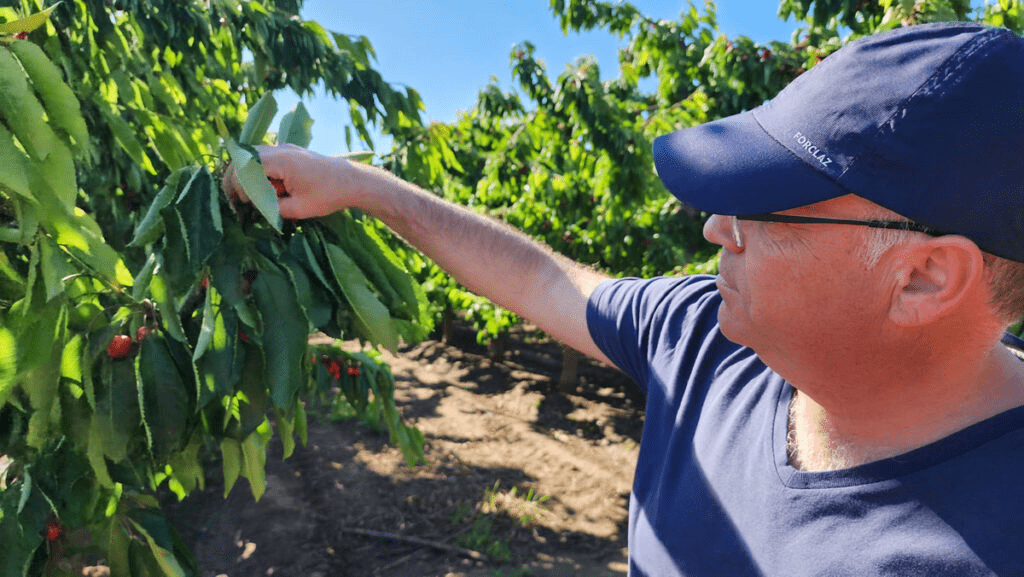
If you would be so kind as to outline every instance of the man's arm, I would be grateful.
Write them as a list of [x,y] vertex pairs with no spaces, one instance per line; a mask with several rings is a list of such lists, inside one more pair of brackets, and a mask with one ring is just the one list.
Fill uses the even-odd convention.
[[[603,362],[609,362],[591,338],[586,321],[587,302],[594,289],[608,277],[567,259],[509,226],[444,200],[379,168],[324,156],[296,147],[260,147],[260,159],[269,177],[282,180],[288,195],[279,202],[283,218],[299,219],[325,215],[346,208],[356,208],[379,219],[407,242],[430,258],[470,290],[529,320],[555,339]],[[225,188],[232,196],[244,196],[230,169],[225,179]]]

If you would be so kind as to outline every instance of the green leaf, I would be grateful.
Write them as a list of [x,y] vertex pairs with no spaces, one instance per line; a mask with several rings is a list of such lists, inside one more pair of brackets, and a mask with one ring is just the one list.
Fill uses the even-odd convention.
[[0,125],[0,187],[11,191],[32,204],[36,204],[36,200],[31,191],[26,168],[28,160],[24,152],[18,149],[11,134]]
[[148,292],[157,264],[156,253],[150,253],[145,263],[140,271],[133,279],[132,292],[132,298],[137,301],[141,301]]
[[169,287],[170,281],[158,263],[158,268],[150,283],[150,293],[162,312],[162,317],[166,330],[171,337],[182,342],[186,340],[175,303],[174,295]]
[[63,80],[60,70],[49,59],[38,45],[28,41],[15,41],[10,46],[27,73],[37,94],[41,97],[47,113],[52,124],[70,136],[77,151],[81,153],[87,149],[90,141],[88,129],[82,115],[79,101],[72,90]]
[[172,468],[174,476],[181,484],[187,494],[198,488],[202,489],[205,485],[205,474],[202,464],[202,458],[199,453],[204,446],[202,437],[197,435],[183,450],[173,455],[169,463]]
[[138,534],[142,536],[149,548],[150,554],[164,577],[186,577],[187,574],[172,551],[174,550],[174,543],[171,537],[171,529],[163,517],[151,511],[141,510],[134,510],[129,515],[130,522]]
[[13,333],[6,328],[0,327],[0,407],[4,406],[16,383],[17,365],[17,345]]
[[18,347],[18,369],[23,373],[47,364],[51,359],[51,353],[57,344],[65,324],[64,303],[58,298],[44,304],[42,292],[42,283],[38,283],[33,305],[17,325],[12,324],[11,328],[16,330]]
[[63,246],[86,267],[107,277],[113,281],[129,287],[133,281],[132,276],[125,266],[119,255],[103,238],[98,225],[92,217],[80,209],[64,206],[48,188],[39,191],[40,208],[45,211],[42,220],[46,231],[52,235],[57,243]]
[[197,339],[192,358],[193,362],[197,361],[206,352],[212,341],[216,321],[212,306],[213,291],[208,289],[205,296],[202,320],[199,334]]
[[155,458],[160,461],[182,446],[184,434],[192,414],[188,392],[183,378],[167,347],[164,337],[158,334],[152,334],[141,341],[137,367],[140,405],[143,409],[142,420],[149,442],[149,446]]
[[308,147],[312,138],[311,129],[313,122],[304,105],[300,101],[296,106],[294,110],[285,114],[280,123],[277,138],[277,144],[291,144],[302,147]]
[[351,152],[343,153],[336,156],[355,162],[370,164],[375,155],[374,151],[353,151]]
[[303,402],[296,400],[294,427],[295,431],[299,437],[300,442],[305,446],[308,442],[308,425],[307,414]]
[[219,194],[209,170],[205,166],[197,171],[185,186],[175,205],[180,216],[192,273],[198,273],[210,256],[221,244],[224,234],[219,199]]
[[183,189],[192,179],[196,171],[195,167],[189,166],[173,172],[168,178],[164,186],[154,198],[146,214],[135,230],[135,236],[128,246],[133,247],[141,247],[156,241],[164,230],[165,224],[160,212],[171,204],[174,200],[180,196]]
[[356,226],[359,233],[357,237],[364,248],[374,258],[386,277],[388,282],[397,293],[401,301],[402,308],[397,311],[401,317],[414,323],[421,325],[424,331],[419,340],[425,337],[431,330],[431,318],[426,297],[422,289],[407,271],[403,262],[393,250],[389,247],[365,219]]
[[244,438],[255,432],[265,421],[268,407],[270,401],[267,392],[267,384],[263,377],[265,369],[263,352],[253,345],[243,346],[245,357],[241,377],[237,387],[238,391],[238,412],[237,417],[240,427],[240,438]]
[[105,557],[106,563],[110,569],[110,577],[132,577],[129,558],[130,536],[120,516],[112,516],[109,521],[109,537]]
[[39,161],[45,160],[53,150],[58,141],[51,128],[44,121],[45,116],[44,109],[29,87],[25,72],[9,50],[0,46],[0,112],[6,120],[8,127],[33,159]]
[[148,83],[152,90],[154,95],[168,110],[171,115],[176,117],[184,114],[181,104],[185,102],[185,97],[179,84],[172,74],[167,71],[163,71],[156,76],[151,77]]
[[265,420],[263,424],[240,444],[243,456],[243,475],[248,479],[254,499],[258,501],[266,491],[266,467],[267,449],[273,434],[269,421]]
[[291,419],[280,409],[275,409],[274,415],[277,426],[278,433],[281,439],[283,452],[282,459],[288,459],[293,453],[296,446],[294,434],[295,432],[295,422]]
[[4,514],[0,521],[0,543],[3,543],[3,553],[0,557],[0,576],[21,577],[29,575],[29,568],[38,548],[44,543],[43,534],[50,509],[49,505],[38,491],[22,491],[26,483],[18,481],[4,491],[0,491],[0,509]]
[[398,343],[398,336],[387,309],[369,288],[369,282],[354,261],[339,246],[332,244],[326,244],[325,249],[335,278],[342,292],[365,331],[364,337],[373,343],[382,346],[393,353],[397,351]]
[[220,449],[221,447],[224,482],[224,498],[227,498],[231,490],[239,477],[242,470],[242,463],[243,457],[241,444],[236,440],[226,436],[221,442]]
[[311,239],[305,234],[295,234],[291,239],[289,245],[289,250],[293,257],[312,273],[316,280],[327,290],[333,298],[339,298],[340,296],[333,288],[319,262],[318,256],[314,252],[310,242],[319,242],[319,237],[315,237],[315,241]]
[[46,9],[28,16],[24,18],[4,23],[0,27],[0,34],[7,34],[12,35],[21,32],[31,32],[46,23],[51,13],[60,3],[53,5]]
[[139,165],[151,174],[155,174],[156,170],[143,148],[134,131],[115,109],[111,110],[105,108],[100,110],[106,125],[110,128],[116,141],[129,156]]
[[65,253],[49,237],[44,237],[40,242],[40,267],[46,289],[46,301],[48,302],[64,292],[64,279],[76,273]]
[[259,326],[258,319],[244,293],[242,282],[243,276],[242,263],[250,249],[250,239],[246,238],[236,221],[228,221],[230,225],[225,232],[225,237],[221,246],[211,257],[209,262],[210,270],[210,282],[221,295],[227,306],[234,308],[241,322],[254,328]]
[[84,335],[80,333],[74,335],[63,347],[61,353],[61,377],[79,386],[83,383],[83,376],[82,357],[84,346]]
[[170,290],[173,295],[180,295],[186,293],[195,280],[195,272],[191,265],[188,242],[185,236],[184,226],[180,214],[173,204],[161,210],[161,216],[165,223],[165,228],[162,249],[160,253],[162,260],[160,264],[161,270]]
[[226,145],[234,166],[237,177],[244,190],[246,195],[271,226],[280,233],[282,229],[282,223],[276,191],[266,175],[262,167],[254,156],[234,142],[229,140]]
[[59,429],[61,416],[59,403],[56,403],[60,379],[60,357],[54,354],[49,364],[31,370],[22,378],[21,387],[29,395],[33,411],[30,418],[26,443],[32,448],[41,449],[51,440],[51,436]]
[[262,335],[266,366],[264,377],[267,389],[271,390],[271,398],[276,408],[291,407],[295,396],[306,381],[305,373],[309,322],[299,304],[294,289],[284,273],[274,268],[262,269],[252,286],[252,294],[262,318],[274,323],[264,331]]
[[106,458],[116,465],[124,461],[128,456],[130,443],[139,431],[140,415],[135,366],[130,358],[114,360],[107,356],[105,350],[112,331],[105,331],[91,336],[90,349],[101,348],[101,352],[89,356],[99,359],[94,367],[85,366],[85,370],[94,370],[99,378],[93,380],[95,391],[95,408],[90,428],[87,457],[101,485],[111,488],[114,484],[107,467]]
[[239,143],[253,146],[261,143],[277,112],[277,103],[271,92],[266,92],[250,110],[242,129],[238,141]]
[[165,163],[173,170],[183,168],[193,162],[193,154],[186,142],[173,124],[168,122],[166,118],[159,115],[138,110],[133,111],[147,127],[151,135],[152,143]]
[[215,287],[211,285],[209,289],[213,327],[210,340],[205,352],[197,362],[201,382],[199,403],[200,407],[205,407],[210,402],[232,394],[241,375],[241,364],[244,359],[243,349],[239,347],[238,332],[238,316],[234,309],[226,304]]
[[329,291],[308,273],[306,269],[296,257],[290,252],[284,252],[278,258],[278,262],[286,272],[295,290],[299,304],[305,312],[311,323],[312,327],[318,328],[328,325],[332,318],[334,302]]

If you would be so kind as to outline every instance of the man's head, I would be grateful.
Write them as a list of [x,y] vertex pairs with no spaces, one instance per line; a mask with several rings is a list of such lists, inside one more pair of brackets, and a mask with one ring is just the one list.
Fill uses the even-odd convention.
[[853,194],[926,226],[970,239],[989,254],[1024,263],[1024,107],[1024,41],[1007,30],[970,24],[938,24],[909,27],[861,39],[848,45],[793,82],[774,99],[752,111],[666,135],[654,141],[656,169],[670,191],[687,204],[705,212],[732,215],[779,212]]

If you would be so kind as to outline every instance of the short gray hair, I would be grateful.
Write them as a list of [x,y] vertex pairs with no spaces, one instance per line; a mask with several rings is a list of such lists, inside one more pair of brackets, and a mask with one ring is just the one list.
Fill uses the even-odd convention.
[[[1013,261],[982,251],[990,291],[992,296],[991,303],[995,313],[1005,321],[1007,326],[1014,324],[1024,319],[1024,263]],[[873,269],[887,251],[905,242],[914,235],[920,235],[924,233],[888,229],[868,228],[865,237],[865,241],[857,250],[858,255],[869,269]],[[882,207],[875,207],[864,218],[882,220],[900,220],[905,218],[900,215]]]

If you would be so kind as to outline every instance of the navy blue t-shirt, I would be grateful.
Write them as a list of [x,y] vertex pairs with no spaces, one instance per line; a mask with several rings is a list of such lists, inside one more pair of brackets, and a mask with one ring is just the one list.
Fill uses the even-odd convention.
[[[588,313],[589,330],[601,350],[647,392],[645,423],[629,510],[630,575],[634,577],[707,576],[859,576],[1024,576],[1024,407],[1010,410],[908,454],[844,470],[806,473],[792,468],[786,454],[787,411],[792,388],[759,360],[753,351],[728,341],[719,331],[716,314],[721,300],[712,276],[693,276],[684,278],[622,279],[604,282],[591,298]],[[1020,349],[1021,341],[1007,336],[1006,345]]]

